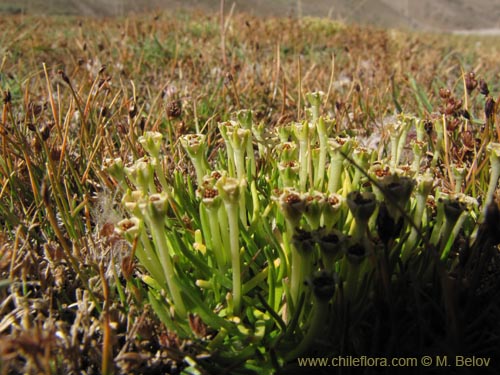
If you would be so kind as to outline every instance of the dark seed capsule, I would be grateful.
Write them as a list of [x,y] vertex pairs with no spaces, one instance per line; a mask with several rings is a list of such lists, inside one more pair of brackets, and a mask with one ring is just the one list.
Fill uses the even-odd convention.
[[439,94],[442,99],[446,99],[450,98],[451,94],[451,91],[448,89],[444,88],[440,88],[439,90]]
[[492,119],[494,111],[495,106],[495,102],[493,98],[489,97],[486,99],[485,106],[485,110],[484,108],[486,119]]
[[62,80],[69,85],[70,83],[70,82],[69,78],[63,70],[58,70],[58,74],[60,75]]
[[433,128],[433,122],[430,120],[426,120],[424,126],[426,132],[429,136],[432,132]]
[[10,91],[8,90],[7,90],[3,92],[3,103],[6,104],[10,103],[12,98],[11,95]]
[[464,146],[470,149],[472,149],[474,145],[475,140],[474,139],[473,133],[471,131],[467,130],[462,133],[462,142]]
[[466,75],[465,80],[465,82],[466,88],[469,94],[477,87],[478,83],[476,79],[475,78],[475,74],[474,72],[470,72]]
[[176,100],[171,102],[167,104],[167,116],[172,119],[173,118],[177,118],[181,116],[182,114],[182,103],[180,100]]
[[47,124],[40,129],[40,134],[43,141],[46,141],[50,136],[51,131],[51,127]]
[[133,119],[137,114],[137,108],[135,102],[132,101],[130,105],[129,104],[128,113],[130,118]]
[[481,78],[479,85],[479,89],[481,94],[485,96],[489,95],[490,92],[487,83],[482,79]]
[[463,109],[460,111],[460,115],[466,119],[469,120],[471,119],[470,113],[465,109]]
[[49,189],[48,182],[47,180],[44,180],[41,187],[41,196],[43,201],[45,205],[49,205],[50,203],[50,193]]

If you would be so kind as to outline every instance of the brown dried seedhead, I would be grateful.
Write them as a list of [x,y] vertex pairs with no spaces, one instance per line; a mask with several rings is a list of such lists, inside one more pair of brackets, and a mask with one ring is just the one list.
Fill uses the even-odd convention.
[[473,72],[469,72],[465,77],[465,84],[467,91],[469,94],[478,86],[478,82],[475,77],[475,73]]
[[67,84],[70,85],[70,81],[69,78],[63,70],[58,70],[57,72],[60,76],[63,81]]
[[485,116],[488,121],[489,120],[493,119],[494,112],[495,108],[495,100],[491,97],[487,97],[487,98],[485,102],[485,108],[484,106]]
[[3,92],[3,103],[6,105],[10,103],[11,103],[12,98],[11,94],[9,90],[7,90]]
[[482,78],[479,83],[479,89],[481,94],[485,96],[488,96],[490,92],[487,84]]
[[176,100],[168,103],[166,108],[167,116],[169,119],[173,119],[178,118],[182,115],[182,103],[180,100]]
[[439,91],[439,95],[441,98],[441,99],[445,100],[451,97],[451,91],[448,89],[444,88],[440,88]]

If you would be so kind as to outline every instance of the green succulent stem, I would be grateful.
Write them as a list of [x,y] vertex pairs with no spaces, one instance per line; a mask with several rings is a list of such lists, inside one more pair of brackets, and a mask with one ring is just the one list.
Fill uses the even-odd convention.
[[422,119],[415,119],[416,136],[416,140],[419,142],[423,142],[426,134],[425,125],[426,125],[426,121]]
[[310,324],[299,345],[286,356],[286,360],[292,360],[304,353],[312,347],[315,341],[324,336],[325,329],[328,325],[331,314],[329,311],[329,303],[335,292],[335,281],[331,273],[323,271],[316,272],[308,278],[307,285],[311,287],[313,298],[313,312],[309,316],[308,321]]
[[143,227],[143,220],[135,217],[130,219],[125,219],[117,223],[117,231],[123,234],[128,241],[132,244],[135,244],[135,254],[140,263],[141,263],[157,282],[164,287],[167,286],[167,281],[164,273],[156,253],[152,247],[151,242],[146,232]]
[[323,98],[325,94],[324,93],[320,91],[305,94],[308,101],[311,106],[310,108],[311,112],[311,118],[313,125],[314,123],[315,125],[319,118],[320,112],[320,108],[322,101]]
[[248,160],[248,171],[250,175],[249,177],[252,177],[256,175],[256,166],[254,153],[253,148],[253,144],[252,137],[254,128],[253,119],[253,112],[250,110],[241,110],[237,112],[237,118],[239,123],[242,128],[248,131],[248,139],[246,143],[246,153]]
[[438,202],[437,209],[437,213],[436,217],[434,221],[434,225],[429,242],[429,243],[433,245],[437,245],[441,237],[441,235],[443,228],[445,218],[444,209],[444,205],[440,202]]
[[371,155],[370,151],[361,147],[357,147],[353,153],[352,158],[355,164],[354,174],[351,185],[355,189],[359,187],[361,179],[364,175],[364,171],[368,169],[370,160],[372,155]]
[[441,156],[441,154],[444,149],[444,131],[445,122],[439,121],[437,121],[435,125],[436,136],[436,140],[434,149],[434,153],[433,158],[431,162],[431,168],[435,168],[437,165],[438,161]]
[[295,246],[292,246],[291,261],[290,292],[294,306],[296,307],[303,289],[303,285],[306,277],[310,276],[311,267],[311,263],[312,259],[310,254],[301,253],[297,250]]
[[213,207],[205,206],[206,211],[208,215],[208,219],[209,223],[213,252],[218,266],[220,270],[224,272],[227,268],[227,262],[226,253],[222,250],[224,249],[221,234],[221,230],[219,220],[219,214],[218,216],[219,207]]
[[498,181],[500,177],[500,143],[494,143],[492,142],[486,147],[490,154],[490,159],[491,170],[490,179],[487,192],[485,201],[483,207],[483,217],[489,205],[493,202],[496,189],[498,185]]
[[344,158],[342,154],[338,151],[334,152],[330,163],[329,170],[328,191],[331,193],[337,193],[341,185],[341,176],[343,169],[343,164]]
[[413,122],[412,120],[405,117],[404,116],[403,121],[402,128],[400,136],[398,140],[397,148],[396,165],[397,166],[401,160],[404,148],[406,144],[407,136],[410,128]]
[[241,262],[239,240],[239,204],[242,184],[236,179],[224,176],[223,176],[217,181],[216,186],[224,203],[225,209],[227,216],[228,225],[229,247],[231,259],[232,273],[233,288],[232,292],[233,314],[238,315],[241,310],[241,292],[242,288],[241,277]]
[[293,360],[307,352],[313,345],[316,340],[324,335],[325,325],[329,317],[329,301],[322,300],[318,298],[315,298],[314,308],[309,320],[311,324],[308,328],[303,338],[295,349],[288,353],[285,360],[289,361]]
[[413,223],[416,225],[412,227],[409,237],[404,248],[401,256],[403,260],[406,260],[409,254],[409,251],[413,249],[417,246],[417,243],[419,232],[417,228],[421,229],[424,214],[427,202],[427,198],[431,191],[433,182],[432,176],[428,175],[424,175],[419,181],[417,189],[415,198],[416,202],[415,205],[415,209],[413,217]]
[[186,318],[187,312],[178,284],[174,267],[170,252],[170,248],[165,233],[164,216],[158,212],[152,207],[152,203],[150,203],[147,216],[149,220],[150,228],[152,237],[158,251],[158,257],[162,266],[164,273],[166,277],[167,285],[173,300],[175,310],[181,318]]
[[299,161],[300,165],[299,178],[299,187],[302,192],[306,191],[306,187],[308,178],[308,174],[310,171],[310,163],[311,159],[309,130],[309,126],[305,121],[303,124],[297,123],[294,128],[295,134],[299,141]]
[[229,176],[234,177],[235,175],[235,167],[234,152],[230,138],[230,132],[229,127],[232,126],[230,122],[226,122],[228,123],[219,123],[219,129],[220,133],[224,140],[226,147],[228,161],[228,165],[227,165]]
[[137,246],[135,254],[140,263],[150,272],[152,277],[161,285],[164,287],[168,284],[164,273],[157,257],[156,253],[152,252],[152,249],[146,250],[145,241],[150,242],[145,233],[140,236],[141,239]]
[[412,148],[414,156],[411,167],[411,170],[416,174],[420,173],[419,172],[425,145],[423,141],[421,141],[415,140],[412,144]]
[[345,293],[346,297],[350,299],[351,301],[355,300],[361,272],[361,265],[356,262],[352,262],[348,260],[346,255],[344,261],[343,268],[346,271],[345,276]]
[[233,297],[234,308],[233,312],[235,315],[239,314],[241,307],[241,293],[242,289],[241,276],[241,264],[239,242],[238,208],[238,205],[231,203],[225,203],[225,205],[228,217],[229,227],[230,243],[231,263],[232,267]]
[[[445,216],[445,220],[440,234],[440,246],[442,253],[442,261],[450,250],[448,250],[445,255],[445,249],[448,243],[450,248],[453,243],[456,237],[451,234],[455,233],[456,236],[461,227],[463,222],[467,216],[467,212],[464,204],[458,201],[454,201],[448,200],[443,203]],[[457,228],[455,232],[454,228]]]
[[443,247],[440,259],[444,262],[448,257],[455,240],[459,234],[465,221],[469,216],[467,212],[463,211],[460,215],[458,219],[452,227],[450,224],[450,229],[447,225],[445,229],[445,233],[443,236],[444,241],[443,242]]
[[314,185],[317,190],[322,190],[324,182],[325,175],[325,171],[327,159],[328,147],[328,137],[326,125],[325,120],[321,116],[317,123],[317,130],[319,138],[319,157],[316,170],[315,179],[315,183]]

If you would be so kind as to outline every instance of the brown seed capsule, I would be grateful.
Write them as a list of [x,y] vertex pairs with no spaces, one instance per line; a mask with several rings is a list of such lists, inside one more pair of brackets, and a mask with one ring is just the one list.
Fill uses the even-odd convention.
[[221,173],[217,171],[213,171],[211,174],[211,178],[212,177],[216,180],[220,179],[222,177]]
[[100,114],[102,118],[109,118],[110,116],[110,112],[107,106],[103,106],[100,110]]
[[49,138],[51,130],[51,127],[47,124],[45,124],[40,130],[40,134],[43,141],[45,141]]
[[465,147],[469,149],[473,149],[475,141],[474,138],[473,134],[471,131],[467,130],[462,133],[462,142]]
[[426,120],[424,126],[426,132],[429,136],[432,133],[434,126],[433,127],[433,122],[430,120]]
[[42,152],[42,148],[40,138],[38,137],[33,137],[30,142],[30,145],[31,149],[34,153],[38,153]]
[[128,109],[128,114],[131,119],[133,119],[137,114],[137,110],[136,103],[133,101],[132,101],[129,106]]
[[170,101],[167,105],[167,110],[166,108],[168,118],[172,119],[180,117],[182,114],[182,103],[179,99],[171,102]]
[[69,77],[67,76],[63,70],[58,70],[58,74],[60,75],[62,80],[69,85],[70,83]]
[[466,119],[469,120],[471,119],[470,113],[465,109],[461,109],[463,110],[459,111],[459,114]]
[[134,269],[134,263],[133,259],[129,256],[125,256],[124,258],[123,256],[121,267],[122,265],[122,272],[125,279],[128,280],[130,279],[133,273]]
[[447,122],[447,130],[450,131],[454,131],[459,125],[461,120],[458,118],[452,118],[451,120]]
[[495,106],[495,102],[493,98],[489,97],[486,99],[485,106],[485,110],[484,108],[486,119],[492,119],[493,117],[494,110]]
[[218,190],[216,189],[212,189],[208,188],[204,190],[203,194],[203,198],[208,198],[208,199],[217,197],[219,194]]
[[485,96],[488,96],[490,92],[487,83],[482,79],[481,78],[479,85],[479,89],[481,94]]
[[475,74],[474,72],[470,72],[466,75],[465,80],[465,82],[466,88],[469,94],[477,87],[478,83],[476,79],[475,78]]
[[49,189],[48,182],[46,179],[42,182],[41,192],[41,196],[44,203],[47,207],[50,203],[50,193]]
[[105,72],[106,68],[107,68],[106,64],[103,64],[99,70],[98,73],[99,75]]
[[8,104],[10,103],[12,98],[11,95],[10,91],[8,90],[7,90],[3,92],[3,102],[4,104]]
[[442,99],[446,99],[450,98],[451,94],[451,91],[449,89],[441,88],[439,90],[439,94]]
[[339,202],[339,201],[338,197],[332,195],[328,197],[327,201],[330,205],[334,206],[338,204]]
[[44,108],[44,106],[40,104],[35,103],[31,101],[28,104],[27,115],[30,117],[38,117],[42,112]]
[[51,149],[50,148],[49,155],[51,159],[51,160],[55,161],[59,161],[61,157],[62,153],[62,148],[60,147],[55,147]]
[[285,198],[285,203],[291,205],[301,202],[302,200],[299,195],[293,193],[288,195]]

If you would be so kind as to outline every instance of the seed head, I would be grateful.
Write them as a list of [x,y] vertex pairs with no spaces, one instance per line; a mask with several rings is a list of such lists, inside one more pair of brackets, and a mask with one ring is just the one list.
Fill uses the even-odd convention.
[[172,101],[167,104],[167,108],[166,110],[168,118],[171,119],[179,118],[182,114],[182,102],[179,100],[174,100],[176,101]]
[[442,99],[446,99],[450,98],[451,94],[451,91],[448,89],[444,88],[440,88],[439,90],[439,94]]
[[481,94],[485,96],[488,96],[490,92],[487,84],[482,78],[479,83],[479,89]]
[[495,102],[493,98],[491,97],[487,97],[485,104],[485,110],[484,108],[486,119],[488,120],[493,118],[494,110],[495,106]]
[[474,72],[470,72],[466,75],[465,80],[465,84],[467,91],[469,94],[477,87],[478,83],[476,79],[475,78],[475,74]]
[[69,78],[63,70],[58,70],[58,73],[63,81],[67,84],[70,85],[70,81]]
[[289,205],[292,205],[300,202],[303,200],[296,194],[290,194],[284,197],[284,202]]
[[45,124],[40,130],[40,135],[43,141],[46,141],[50,136],[51,131],[51,127],[49,124]]
[[133,101],[129,104],[128,109],[128,114],[131,119],[133,119],[137,114],[137,107],[135,101]]
[[209,188],[206,188],[203,192],[203,198],[206,199],[212,199],[218,196],[219,194],[218,190]]
[[10,103],[12,98],[11,95],[10,90],[7,90],[3,92],[3,102],[5,105]]

